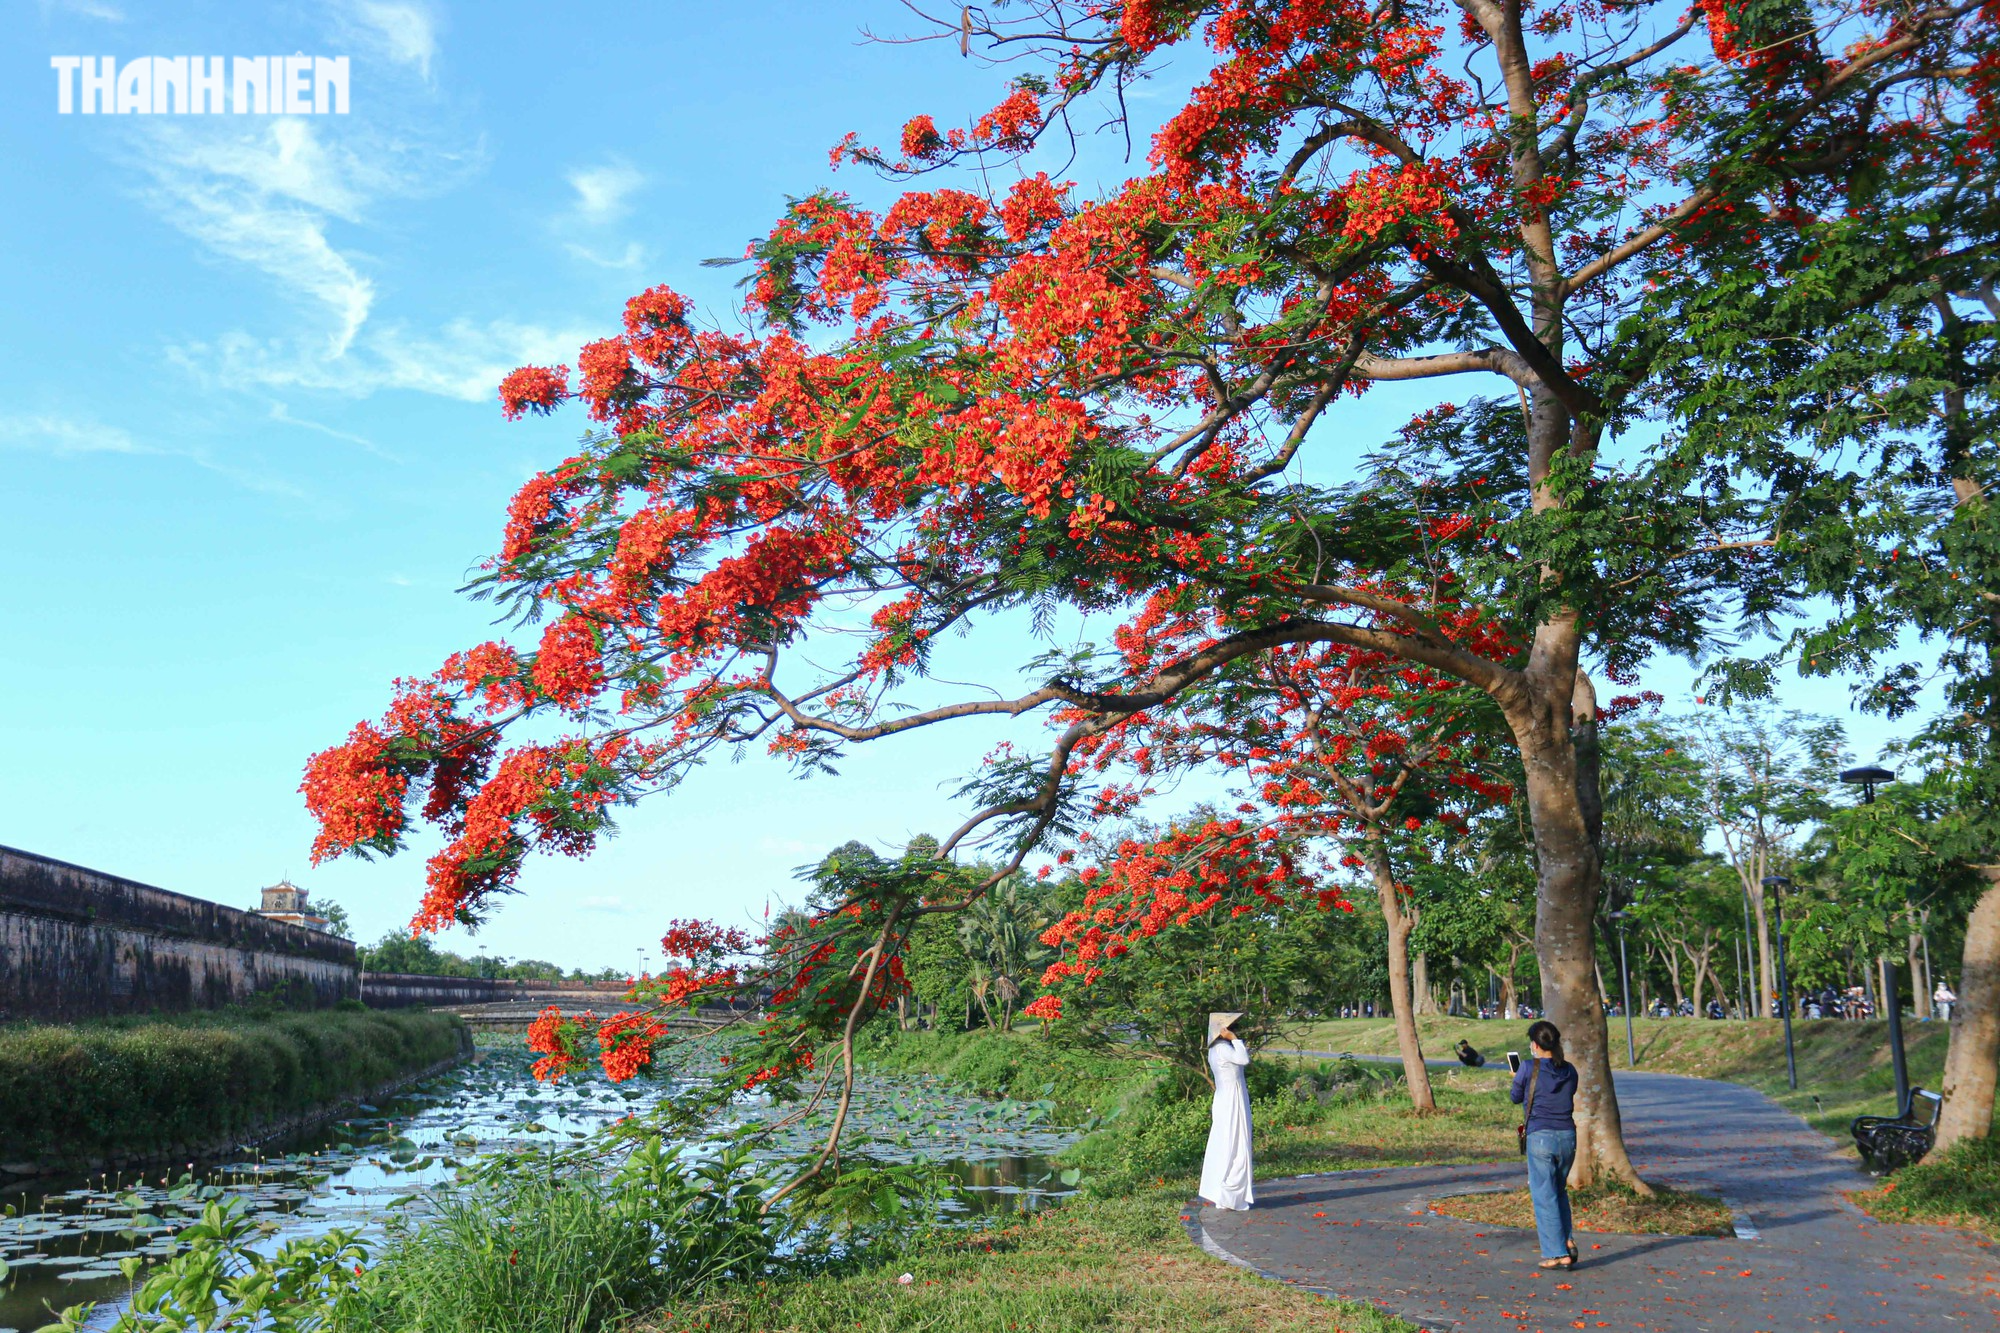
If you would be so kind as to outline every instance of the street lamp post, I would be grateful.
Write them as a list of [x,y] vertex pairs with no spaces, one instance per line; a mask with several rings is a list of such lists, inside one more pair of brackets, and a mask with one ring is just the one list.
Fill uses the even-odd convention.
[[[1899,1116],[1906,1110],[1910,1095],[1910,1087],[1900,1017],[1901,1004],[1894,968],[1886,954],[1878,957],[1883,1003],[1887,1018],[1895,1088]],[[1877,765],[1847,769],[1839,774],[1841,781],[1862,786],[1864,804],[1874,804],[1876,785],[1893,781],[1896,774]]]
[[1629,915],[1625,910],[1609,913],[1609,919],[1616,924],[1619,943],[1622,1007],[1628,1046],[1628,1066],[1636,1067],[1636,1057],[1630,999],[1625,933],[1625,923]]
[[1777,965],[1779,988],[1779,1001],[1785,1040],[1788,1085],[1793,1091],[1798,1087],[1793,1037],[1792,1008],[1788,982],[1786,941],[1782,911],[1782,891],[1792,883],[1786,876],[1765,876],[1762,880],[1763,886],[1773,893],[1774,900]]

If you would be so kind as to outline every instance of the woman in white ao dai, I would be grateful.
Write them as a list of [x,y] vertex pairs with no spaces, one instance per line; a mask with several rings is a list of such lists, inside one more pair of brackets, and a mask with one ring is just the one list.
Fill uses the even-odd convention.
[[1247,1210],[1254,1201],[1250,1105],[1246,1077],[1250,1057],[1248,1048],[1229,1027],[1242,1014],[1211,1014],[1207,1058],[1214,1082],[1211,1129],[1203,1162],[1199,1188],[1200,1198],[1221,1209]]

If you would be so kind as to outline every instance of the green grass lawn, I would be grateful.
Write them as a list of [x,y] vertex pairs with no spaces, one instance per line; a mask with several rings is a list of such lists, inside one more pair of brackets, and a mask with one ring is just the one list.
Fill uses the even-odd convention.
[[[1852,1150],[1848,1127],[1854,1115],[1895,1113],[1886,1021],[1800,1020],[1793,1025],[1800,1087],[1795,1093],[1787,1087],[1782,1026],[1778,1019],[1746,1022],[1687,1019],[1633,1019],[1638,1069],[1726,1080],[1758,1088]],[[1526,1023],[1426,1017],[1418,1021],[1426,1057],[1449,1058],[1462,1037],[1503,1069],[1506,1049],[1526,1050]],[[1337,1020],[1293,1026],[1272,1044],[1368,1054],[1396,1054],[1394,1027],[1389,1020]],[[1940,1080],[1949,1029],[1941,1022],[1905,1024],[1906,1050],[1913,1084],[1935,1088]],[[1614,1018],[1610,1033],[1614,1069],[1628,1068],[1623,1018]]]
[[1410,1326],[1364,1305],[1324,1301],[1211,1258],[1187,1242],[1179,1218],[1187,1193],[1180,1187],[1081,1199],[1003,1231],[921,1248],[883,1268],[855,1276],[769,1283],[700,1305],[659,1312],[627,1326],[627,1333],[833,1333],[916,1333],[921,1329],[959,1333],[1186,1333],[1410,1333]]
[[1434,1071],[1433,1090],[1437,1112],[1420,1116],[1414,1112],[1399,1079],[1368,1095],[1346,1098],[1326,1106],[1290,1103],[1283,1097],[1259,1101],[1254,1119],[1253,1153],[1259,1178],[1276,1178],[1313,1172],[1389,1166],[1483,1162],[1517,1155],[1514,1127],[1520,1113],[1507,1098],[1503,1074],[1488,1070]]

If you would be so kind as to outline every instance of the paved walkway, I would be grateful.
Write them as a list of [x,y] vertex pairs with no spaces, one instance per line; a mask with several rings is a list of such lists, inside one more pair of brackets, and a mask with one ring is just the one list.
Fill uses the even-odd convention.
[[1534,1232],[1485,1226],[1427,1212],[1426,1201],[1446,1195],[1526,1185],[1523,1164],[1364,1170],[1257,1182],[1257,1207],[1238,1214],[1196,1204],[1187,1211],[1189,1233],[1212,1254],[1321,1294],[1371,1302],[1424,1329],[1553,1333],[1574,1328],[1679,1333],[1930,1333],[1934,1330],[2000,1330],[2000,1248],[1957,1230],[1875,1223],[1842,1196],[1872,1183],[1831,1141],[1761,1094],[1743,1086],[1669,1075],[1634,1073],[1616,1077],[1629,1151],[1646,1178],[1720,1194],[1739,1212],[1737,1238],[1644,1237],[1578,1232],[1583,1262],[1574,1273],[1540,1270]]

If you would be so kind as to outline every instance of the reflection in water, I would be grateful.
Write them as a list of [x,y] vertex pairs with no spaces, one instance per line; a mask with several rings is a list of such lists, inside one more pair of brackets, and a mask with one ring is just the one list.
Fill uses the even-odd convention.
[[960,1209],[973,1215],[994,1216],[1019,1215],[1034,1212],[1073,1190],[1060,1182],[1059,1169],[1048,1157],[1040,1155],[1020,1155],[977,1160],[959,1160],[948,1163],[948,1172],[968,1190]]
[[[474,1060],[308,1136],[228,1161],[192,1164],[172,1171],[37,1180],[0,1194],[0,1262],[8,1266],[10,1280],[0,1283],[0,1333],[36,1328],[49,1320],[49,1309],[93,1301],[105,1304],[97,1324],[109,1324],[130,1289],[119,1262],[153,1263],[173,1252],[172,1233],[194,1220],[211,1199],[235,1197],[268,1227],[267,1247],[337,1227],[368,1231],[394,1210],[488,1154],[577,1140],[683,1086],[664,1080],[613,1085],[598,1074],[541,1086],[528,1073],[531,1058],[523,1048],[482,1048]],[[1029,1212],[1067,1193],[1049,1157],[1077,1139],[1079,1131],[1047,1124],[1047,1103],[994,1103],[966,1096],[930,1079],[857,1079],[854,1122],[867,1137],[867,1155],[898,1162],[921,1157],[943,1163],[969,1190],[953,1212],[968,1218]],[[823,1116],[780,1137],[780,1150],[803,1149],[825,1126]],[[755,1098],[736,1112],[756,1119],[777,1113]]]

